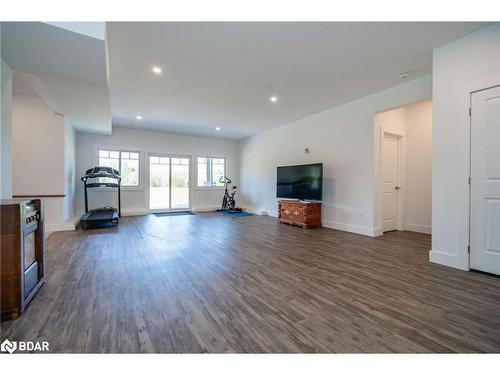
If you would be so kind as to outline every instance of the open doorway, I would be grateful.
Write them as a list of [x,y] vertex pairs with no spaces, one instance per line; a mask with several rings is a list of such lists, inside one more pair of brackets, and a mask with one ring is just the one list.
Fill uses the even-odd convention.
[[374,217],[377,235],[382,235],[385,231],[404,230],[430,234],[432,226],[432,103],[430,99],[409,104],[401,107],[376,114],[374,123],[375,129],[374,150],[375,154],[374,197]]

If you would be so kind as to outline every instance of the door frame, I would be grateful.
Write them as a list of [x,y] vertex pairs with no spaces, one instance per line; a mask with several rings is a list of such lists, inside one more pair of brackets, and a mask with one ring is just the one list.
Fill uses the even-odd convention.
[[469,92],[469,98],[467,116],[468,114],[468,138],[467,136],[468,144],[468,160],[469,162],[467,166],[468,179],[467,190],[467,198],[468,196],[467,205],[467,210],[468,214],[466,218],[467,230],[466,236],[467,244],[467,265],[466,270],[471,270],[470,266],[471,254],[471,232],[472,198],[472,185],[471,181],[472,171],[472,121],[473,109],[472,105],[473,101],[473,94],[474,94],[491,89],[494,89],[500,87],[500,83],[497,82],[496,84],[486,86],[482,88],[476,89]]
[[399,184],[400,188],[398,192],[398,204],[397,231],[405,230],[405,224],[404,220],[405,214],[404,206],[406,182],[406,134],[398,133],[384,129],[383,125],[377,120],[377,115],[386,112],[401,108],[415,102],[410,102],[401,106],[388,109],[378,112],[374,114],[373,161],[373,207],[373,220],[374,224],[373,233],[374,237],[383,235],[383,188],[382,165],[383,146],[385,133],[399,138],[399,142],[398,146],[399,152]]
[[380,206],[379,221],[381,228],[381,234],[384,234],[383,225],[383,183],[384,185],[382,169],[383,171],[383,164],[384,142],[386,135],[397,139],[398,145],[398,172],[398,178],[397,185],[401,188],[397,191],[396,214],[396,230],[400,231],[405,230],[404,223],[404,198],[405,170],[406,166],[405,163],[406,157],[404,143],[405,139],[404,135],[394,133],[382,129],[382,133],[380,147],[380,156],[379,179],[379,185],[380,193],[378,198]]
[[[192,211],[193,187],[193,155],[187,154],[177,154],[161,152],[147,152],[145,163],[147,168],[145,175],[146,177],[146,183],[145,181],[146,189],[145,189],[147,196],[147,209],[148,213],[174,212],[179,211]],[[169,208],[163,209],[151,209],[150,206],[150,156],[166,157],[171,158],[189,158],[189,169],[188,173],[189,177],[189,196],[188,194],[189,203],[187,208],[181,208],[173,209]],[[169,163],[169,169],[170,187],[171,185],[171,163]],[[169,203],[171,207],[171,189],[169,189],[169,196],[170,194]]]

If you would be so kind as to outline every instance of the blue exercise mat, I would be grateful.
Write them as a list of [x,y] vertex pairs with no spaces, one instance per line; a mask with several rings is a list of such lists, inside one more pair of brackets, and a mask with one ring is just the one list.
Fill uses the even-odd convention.
[[224,210],[219,212],[221,212],[224,214],[229,215],[232,217],[240,217],[253,216],[253,214],[248,212],[243,211],[235,212],[231,212],[227,210]]
[[231,214],[232,217],[240,217],[253,216],[253,214],[252,213],[241,211],[243,212],[239,212]]

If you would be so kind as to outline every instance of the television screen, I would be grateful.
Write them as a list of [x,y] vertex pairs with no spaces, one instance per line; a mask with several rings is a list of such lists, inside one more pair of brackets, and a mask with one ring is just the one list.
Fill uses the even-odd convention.
[[277,198],[287,198],[305,200],[322,200],[323,164],[321,163],[316,164],[289,166],[277,167]]

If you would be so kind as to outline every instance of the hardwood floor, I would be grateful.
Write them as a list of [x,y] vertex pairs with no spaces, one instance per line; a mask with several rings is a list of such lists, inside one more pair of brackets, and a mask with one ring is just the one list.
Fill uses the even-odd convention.
[[500,278],[472,272],[465,272],[429,263],[430,236],[408,232],[392,232],[376,239],[324,228],[306,230],[277,223],[274,218],[255,216],[236,219],[209,213],[196,215],[165,217],[150,216],[121,218],[119,227],[113,229],[54,233],[47,240],[47,281],[21,318],[1,324],[1,340],[48,340],[52,352],[251,352],[256,353],[329,352],[500,352]]

